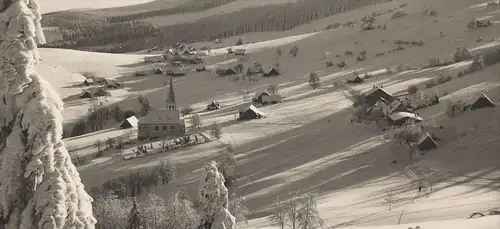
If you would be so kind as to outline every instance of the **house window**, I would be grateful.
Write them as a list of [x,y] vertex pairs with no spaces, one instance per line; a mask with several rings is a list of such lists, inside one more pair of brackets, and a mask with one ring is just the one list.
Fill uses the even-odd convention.
[[163,126],[162,128],[163,130],[167,130],[168,126]]
[[157,132],[159,130],[159,126],[155,126],[154,128]]
[[174,126],[170,126],[170,129],[174,129]]

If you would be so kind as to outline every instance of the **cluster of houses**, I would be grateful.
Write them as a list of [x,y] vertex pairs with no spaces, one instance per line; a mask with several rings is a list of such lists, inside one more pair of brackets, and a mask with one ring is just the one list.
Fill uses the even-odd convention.
[[107,90],[112,89],[118,89],[123,88],[123,84],[116,80],[117,79],[101,78],[96,77],[94,78],[90,78],[86,79],[81,83],[85,86],[91,86],[88,88],[83,90],[80,94],[80,98],[89,98],[105,96],[111,96],[110,92]]
[[[401,100],[388,92],[382,86],[374,86],[374,88],[368,91],[363,94],[363,104],[359,104],[362,108],[364,117],[370,116],[376,104],[381,102],[386,105],[385,115],[390,126],[400,126],[409,123],[419,123],[424,121],[418,114],[414,113],[414,109],[410,107]],[[422,151],[433,149],[438,146],[437,141],[441,140],[433,134],[425,132],[416,143],[416,148]],[[464,111],[468,109],[473,110],[489,107],[495,107],[495,103],[485,94],[481,91],[481,95],[472,103],[460,109]],[[451,109],[456,109],[452,107]]]

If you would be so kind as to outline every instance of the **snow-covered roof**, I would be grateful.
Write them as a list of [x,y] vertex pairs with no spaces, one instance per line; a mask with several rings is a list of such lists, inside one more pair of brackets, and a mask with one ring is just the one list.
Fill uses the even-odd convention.
[[428,132],[427,132],[421,136],[418,141],[417,144],[421,144],[423,142],[428,138],[429,138],[433,139],[432,138]]
[[252,104],[253,105],[250,105],[247,110],[249,109],[250,110],[251,110],[257,114],[261,115],[262,116],[266,116],[266,114],[261,111]]
[[404,118],[411,118],[416,120],[423,121],[423,119],[415,114],[414,113],[404,112],[398,112],[387,115],[393,120],[396,121],[400,120]]
[[159,125],[168,124],[175,124],[180,123],[182,124],[179,111],[177,110],[158,109],[154,109],[150,111],[149,111],[147,115],[141,118],[138,122],[140,124],[155,124]]
[[134,116],[132,116],[126,119],[126,120],[131,126],[136,127],[138,124],[138,119]]
[[377,91],[381,91],[389,95],[393,95],[392,94],[388,92],[384,89],[380,87],[376,87],[374,88],[373,88],[369,90],[364,93],[367,97],[368,96],[376,92]]

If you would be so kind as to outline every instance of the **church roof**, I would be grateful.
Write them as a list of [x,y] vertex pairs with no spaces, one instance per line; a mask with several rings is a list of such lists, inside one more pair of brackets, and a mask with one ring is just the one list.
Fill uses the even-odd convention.
[[170,76],[169,89],[167,98],[166,102],[169,103],[173,103],[177,102],[175,100],[175,95],[174,91],[173,86],[172,76]]
[[138,123],[141,124],[159,125],[172,124],[183,124],[185,120],[181,119],[181,118],[178,110],[156,109],[152,109],[154,110],[149,111],[147,115],[141,118]]

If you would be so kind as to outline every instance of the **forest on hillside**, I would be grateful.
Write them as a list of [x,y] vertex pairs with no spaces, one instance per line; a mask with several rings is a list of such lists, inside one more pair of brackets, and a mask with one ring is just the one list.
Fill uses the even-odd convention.
[[[228,37],[253,32],[276,31],[282,31],[339,13],[348,11],[370,5],[392,0],[308,0],[295,3],[289,3],[278,5],[271,5],[244,9],[236,12],[208,17],[193,22],[156,28],[145,22],[135,27],[122,27],[124,31],[118,32],[119,29],[104,30],[95,28],[116,27],[126,22],[116,22],[112,23],[107,20],[98,22],[106,25],[96,26],[96,22],[63,22],[67,25],[59,25],[65,41],[49,45],[51,47],[78,49],[108,52],[129,52],[141,50],[160,45],[172,45],[178,42],[196,42]],[[109,38],[117,35],[110,35],[111,32],[115,34],[134,34],[130,39],[123,38],[115,41]],[[129,30],[148,31],[146,32],[133,32]],[[140,30],[140,25],[149,28]]]
[[175,7],[163,9],[137,13],[128,15],[120,16],[116,16],[107,18],[108,21],[112,23],[117,22],[122,22],[126,21],[143,19],[151,17],[162,16],[166,16],[174,14],[186,13],[195,12],[200,12],[212,8],[226,4],[236,1],[237,0],[199,0],[195,1],[190,1]]

